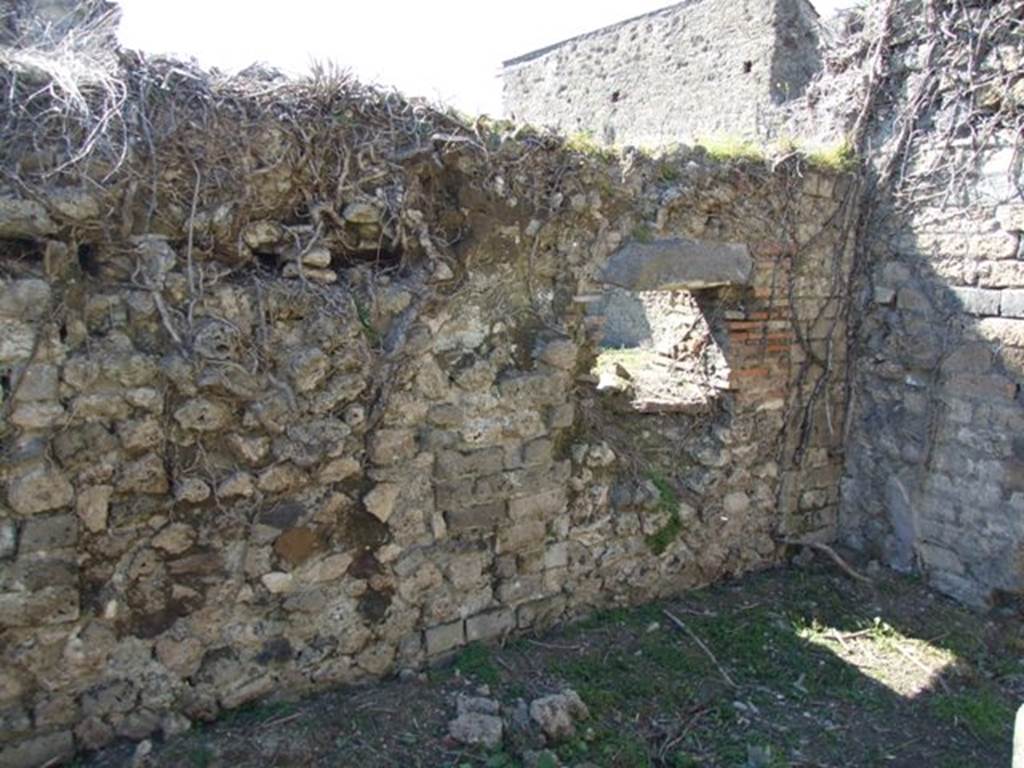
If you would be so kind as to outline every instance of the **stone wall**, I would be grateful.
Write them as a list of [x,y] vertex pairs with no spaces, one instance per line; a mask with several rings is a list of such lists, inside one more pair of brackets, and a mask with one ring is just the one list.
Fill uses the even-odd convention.
[[[865,304],[858,326],[852,382],[854,400],[842,497],[842,539],[897,568],[922,572],[936,588],[978,607],[1018,599],[1024,587],[1024,486],[1022,480],[1024,405],[1020,390],[1024,368],[1024,277],[1021,232],[1024,227],[1024,201],[1019,153],[1019,115],[1024,102],[1021,38],[1011,25],[1003,37],[979,38],[979,25],[998,31],[1014,11],[1011,5],[958,9],[942,22],[955,32],[930,54],[942,58],[941,77],[926,67],[931,17],[922,20],[913,4],[896,4],[885,107],[872,124],[870,141],[879,151],[870,161],[877,170],[895,157],[901,167],[889,188],[877,196],[870,228],[863,239]],[[902,148],[891,116],[919,127]],[[968,47],[982,52],[971,73],[959,52]],[[927,106],[916,118],[907,117],[914,102]],[[936,94],[931,100],[915,98],[920,93]]]
[[1021,269],[1024,201],[1007,177],[1011,147],[994,145],[982,162],[982,177],[970,185],[967,199],[945,206],[922,204],[910,213],[892,216],[871,244],[870,303],[863,319],[855,381],[856,393],[843,492],[843,536],[846,541],[877,556],[897,569],[922,571],[936,588],[974,605],[986,605],[1024,590],[1021,548],[1024,543],[1022,466],[1024,411],[1019,389],[1024,371],[1024,274]]
[[550,126],[569,134],[583,132],[606,144],[657,145],[694,139],[772,137],[778,126],[778,106],[799,96],[820,66],[818,46],[820,30],[815,11],[804,0],[691,0],[515,58],[504,63],[503,95],[506,112],[523,121]]
[[[0,361],[4,415],[0,546],[0,764],[36,765],[121,738],[173,732],[259,697],[376,677],[443,658],[465,644],[538,628],[608,605],[640,602],[779,561],[783,536],[834,537],[840,446],[828,428],[842,395],[813,360],[842,356],[834,277],[849,266],[840,225],[851,213],[846,181],[793,160],[770,173],[760,166],[715,165],[699,152],[660,158],[583,155],[556,141],[483,134],[390,98],[321,88],[276,110],[340,109],[332,138],[311,143],[299,119],[269,118],[264,108],[220,106],[215,119],[161,122],[202,102],[151,105],[159,173],[153,198],[151,156],[143,154],[85,185],[47,189],[29,198],[10,188],[1,197]],[[604,264],[644,232],[645,241],[727,243],[753,260],[749,276],[725,286],[693,288],[720,320],[730,377],[709,415],[626,413],[621,422],[589,373],[602,325],[585,307],[604,290]],[[417,148],[387,122],[400,112],[435,124]],[[371,152],[345,148],[368,137],[383,142]],[[249,168],[252,176],[232,177],[225,168]]]

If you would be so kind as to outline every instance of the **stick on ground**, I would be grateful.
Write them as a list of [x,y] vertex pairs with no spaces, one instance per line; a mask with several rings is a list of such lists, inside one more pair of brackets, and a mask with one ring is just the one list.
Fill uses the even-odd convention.
[[683,621],[666,609],[663,609],[663,614],[673,622],[676,626],[682,630],[694,641],[713,663],[726,683],[733,688],[738,688],[737,684],[734,682],[709,648]]
[[831,547],[822,543],[792,539],[783,539],[782,543],[787,545],[808,547],[815,550],[822,552],[830,557],[847,575],[856,580],[866,583],[873,583],[870,578],[861,574],[855,570]]

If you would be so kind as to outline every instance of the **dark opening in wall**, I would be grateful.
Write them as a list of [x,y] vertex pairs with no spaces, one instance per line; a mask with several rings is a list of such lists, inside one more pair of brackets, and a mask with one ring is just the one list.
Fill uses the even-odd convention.
[[748,74],[752,72],[753,65],[753,61],[743,61],[743,73]]
[[91,276],[98,276],[100,268],[95,246],[88,243],[83,243],[78,245],[77,252],[77,260],[80,268],[83,273]]
[[622,96],[621,91],[617,90],[611,94],[611,103],[615,103],[619,102]]
[[43,257],[43,243],[34,240],[17,238],[19,239],[0,240],[0,258],[6,261],[28,263],[41,262]]

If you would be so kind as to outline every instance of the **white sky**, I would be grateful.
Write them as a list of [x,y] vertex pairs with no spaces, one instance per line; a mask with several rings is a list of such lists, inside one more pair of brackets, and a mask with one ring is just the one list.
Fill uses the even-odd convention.
[[[581,33],[672,4],[669,0],[303,0],[120,0],[124,13],[120,36],[125,45],[145,51],[193,57],[205,65],[234,71],[259,60],[294,73],[305,72],[312,60],[331,61],[353,72],[360,80],[399,87],[404,93],[447,102],[466,112],[500,115],[500,85],[497,77],[502,61]],[[853,0],[811,0],[823,16]]]

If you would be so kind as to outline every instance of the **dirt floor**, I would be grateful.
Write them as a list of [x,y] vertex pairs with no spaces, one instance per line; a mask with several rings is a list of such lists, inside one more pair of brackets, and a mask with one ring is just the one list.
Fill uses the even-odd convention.
[[[882,571],[871,585],[856,583],[822,561],[806,568],[767,572],[641,608],[607,612],[540,637],[515,639],[500,647],[470,646],[446,666],[371,687],[340,690],[293,702],[263,703],[154,746],[145,764],[163,767],[377,766],[533,767],[747,766],[904,766],[916,768],[984,768],[1009,765],[1014,706],[1024,700],[1024,626],[1019,615],[979,615],[927,590],[919,582]],[[505,707],[567,687],[575,688],[592,712],[572,739],[546,746],[538,732],[511,730],[500,752],[463,748],[447,735],[457,693],[486,691]],[[94,768],[131,765],[134,746],[125,744],[79,761]]]

